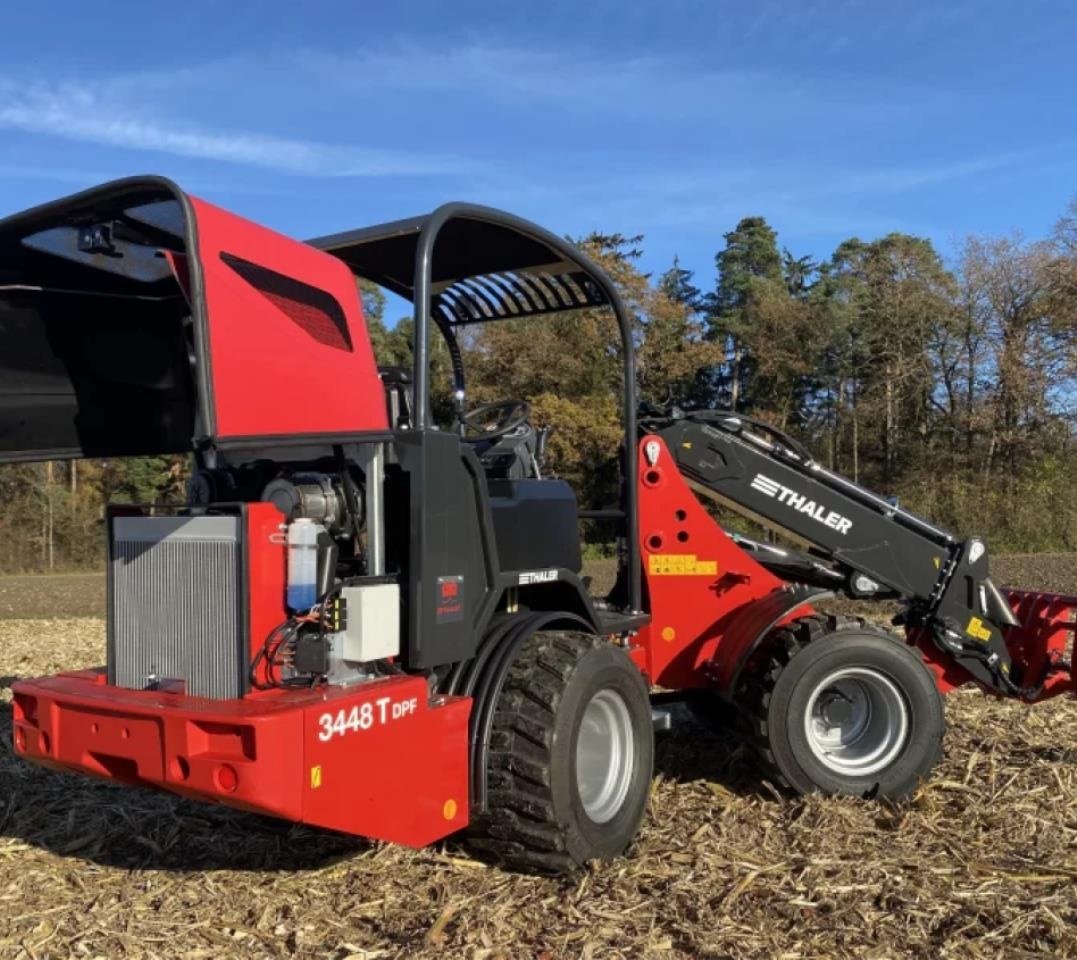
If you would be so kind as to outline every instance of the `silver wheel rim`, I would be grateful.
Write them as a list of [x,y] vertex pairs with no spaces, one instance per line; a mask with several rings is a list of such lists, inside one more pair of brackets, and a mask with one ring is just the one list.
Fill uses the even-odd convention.
[[621,695],[610,689],[603,689],[594,695],[585,708],[578,733],[576,752],[576,776],[578,793],[587,816],[596,823],[606,823],[620,811],[629,790],[634,770],[634,734],[628,708]]
[[806,738],[813,755],[832,772],[847,776],[868,776],[891,764],[904,747],[909,735],[909,713],[904,696],[888,676],[871,668],[847,668],[832,672],[816,685],[809,699],[804,721]]

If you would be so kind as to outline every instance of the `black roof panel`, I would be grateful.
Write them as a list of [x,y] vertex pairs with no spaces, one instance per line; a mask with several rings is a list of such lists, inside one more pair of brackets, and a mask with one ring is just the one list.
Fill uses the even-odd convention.
[[[510,223],[481,219],[482,208],[469,207],[459,215],[450,217],[438,231],[431,272],[432,312],[440,320],[454,326],[608,304],[608,299],[585,266],[586,260],[563,241],[528,223],[490,210],[498,218],[512,219]],[[309,240],[312,245],[341,259],[356,275],[372,281],[409,300],[413,300],[415,268],[419,237],[432,214]]]

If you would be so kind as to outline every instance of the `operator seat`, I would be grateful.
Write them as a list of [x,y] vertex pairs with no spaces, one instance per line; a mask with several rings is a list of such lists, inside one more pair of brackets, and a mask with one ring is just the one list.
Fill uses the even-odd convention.
[[550,476],[544,476],[542,471],[549,428],[536,429],[526,419],[505,433],[484,441],[481,437],[471,443],[484,472],[501,571],[535,571],[563,568],[579,574],[582,564],[578,525],[578,505],[574,491],[566,481]]
[[570,484],[561,479],[546,477],[542,478],[501,479],[487,478],[490,506],[500,565],[503,571],[512,571],[563,568],[579,574],[582,566],[578,520],[578,502]]

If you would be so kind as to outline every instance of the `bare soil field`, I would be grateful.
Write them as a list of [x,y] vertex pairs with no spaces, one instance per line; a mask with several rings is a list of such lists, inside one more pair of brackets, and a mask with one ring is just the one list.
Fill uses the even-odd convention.
[[9,576],[0,576],[0,620],[45,617],[105,617],[105,576],[100,573],[80,573],[51,576],[38,574]]
[[[631,856],[566,879],[523,876],[479,863],[456,841],[418,852],[366,842],[148,792],[45,771],[13,758],[9,685],[14,679],[103,661],[104,630],[100,619],[71,614],[100,611],[101,579],[29,577],[0,580],[0,700],[0,958],[226,957],[381,958],[511,958],[984,957],[1077,956],[1077,702],[1057,700],[1032,710],[963,690],[948,698],[949,734],[937,774],[906,804],[786,796],[764,781],[734,734],[705,729],[683,714],[673,732],[660,736],[649,814]],[[1077,556],[1009,558],[996,562],[999,581],[1077,593]]]

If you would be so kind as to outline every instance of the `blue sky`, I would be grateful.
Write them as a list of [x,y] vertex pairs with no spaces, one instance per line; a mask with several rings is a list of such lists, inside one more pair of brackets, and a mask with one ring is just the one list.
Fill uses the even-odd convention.
[[421,212],[451,198],[506,207],[563,234],[597,230],[645,234],[646,268],[660,272],[676,253],[707,287],[721,236],[744,214],[766,215],[793,252],[825,257],[841,239],[900,230],[931,236],[944,251],[968,232],[1045,234],[1077,191],[1077,5],[1066,2],[871,3],[867,2],[576,2],[299,2],[69,3],[6,3],[0,42],[0,214],[118,176],[149,172],[172,176],[193,193],[301,238]]

